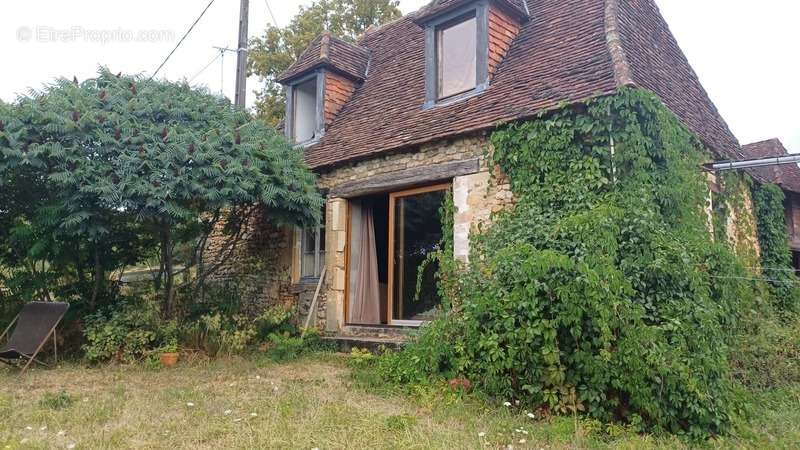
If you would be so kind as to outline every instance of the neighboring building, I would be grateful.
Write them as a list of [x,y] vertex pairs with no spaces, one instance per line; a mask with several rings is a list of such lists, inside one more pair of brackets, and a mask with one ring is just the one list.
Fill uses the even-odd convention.
[[441,0],[403,18],[367,32],[354,45],[324,33],[308,49],[278,80],[286,86],[287,104],[285,127],[288,138],[304,147],[307,164],[319,175],[319,186],[328,198],[322,225],[309,230],[255,229],[258,252],[276,265],[256,275],[258,298],[266,302],[298,301],[304,315],[324,266],[327,271],[317,318],[327,331],[346,334],[364,332],[367,326],[415,326],[430,318],[438,303],[431,273],[427,273],[419,301],[413,301],[419,263],[441,238],[441,219],[437,208],[451,191],[455,206],[455,253],[460,260],[468,259],[470,234],[494,213],[514,202],[507,179],[487,162],[488,135],[500,123],[529,118],[542,111],[612,93],[622,86],[639,86],[656,92],[670,109],[720,158],[741,159],[740,145],[708,97],[652,0]]
[[[787,164],[753,169],[749,169],[754,175],[768,182],[778,185],[783,191],[786,197],[784,202],[787,226],[793,258],[793,265],[796,270],[800,270],[800,167],[796,164]],[[764,158],[788,155],[789,153],[779,139],[772,139],[745,145],[741,149],[747,158]]]

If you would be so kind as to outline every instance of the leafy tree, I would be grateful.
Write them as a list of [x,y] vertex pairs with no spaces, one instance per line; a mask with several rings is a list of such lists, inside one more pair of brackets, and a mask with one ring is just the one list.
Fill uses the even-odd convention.
[[249,64],[249,73],[259,75],[265,82],[264,87],[257,95],[256,107],[259,117],[276,126],[283,117],[285,99],[280,85],[275,81],[276,77],[293,63],[319,34],[326,30],[343,39],[353,41],[370,26],[377,25],[399,18],[401,14],[398,8],[399,0],[319,0],[306,7],[301,7],[299,13],[294,17],[289,25],[283,28],[268,25],[263,35],[250,43]]
[[[115,258],[108,251],[138,240],[156,244],[160,268],[153,280],[162,297],[165,316],[175,315],[176,248],[190,248],[189,256],[180,262],[200,268],[194,282],[202,282],[208,272],[201,262],[207,238],[221,222],[236,240],[240,237],[257,204],[266,211],[267,216],[279,222],[310,223],[317,218],[322,201],[315,189],[313,174],[304,166],[301,153],[289,145],[278,133],[222,99],[180,83],[154,81],[139,77],[122,77],[101,69],[97,77],[81,83],[60,79],[44,90],[22,99],[0,114],[0,180],[4,188],[20,181],[41,190],[31,196],[35,211],[25,211],[26,206],[4,201],[0,208],[15,221],[41,233],[28,233],[27,249],[43,248],[41,256],[50,268],[63,243],[84,240],[94,248],[95,280],[105,280],[107,269],[117,269],[148,257],[148,248],[131,247],[128,258]],[[26,191],[24,183],[15,190]],[[23,180],[19,174],[31,174]]]

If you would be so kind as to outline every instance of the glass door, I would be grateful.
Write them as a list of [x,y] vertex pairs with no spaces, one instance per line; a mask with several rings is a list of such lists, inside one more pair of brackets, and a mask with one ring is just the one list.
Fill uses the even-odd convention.
[[437,185],[428,187],[394,193],[390,195],[389,210],[389,278],[388,301],[389,323],[396,325],[416,325],[432,320],[441,303],[436,284],[435,275],[438,269],[438,261],[429,260],[430,254],[439,250],[443,236],[441,207],[450,185]]

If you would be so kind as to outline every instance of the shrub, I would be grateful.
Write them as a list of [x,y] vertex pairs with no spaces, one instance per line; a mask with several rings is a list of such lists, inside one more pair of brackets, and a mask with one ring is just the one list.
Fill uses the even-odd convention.
[[304,336],[292,336],[288,334],[273,334],[268,337],[267,348],[266,355],[275,362],[283,362],[299,358],[315,352],[330,351],[332,347],[326,342],[322,338],[321,334],[315,329],[309,329]]
[[198,320],[184,324],[182,331],[182,339],[190,347],[202,350],[212,357],[221,352],[229,355],[242,353],[254,342],[258,332],[253,322],[245,316],[238,314],[231,316],[226,316],[220,313],[202,315]]
[[98,362],[112,360],[119,362],[131,363],[139,361],[159,345],[159,332],[161,325],[157,308],[154,304],[144,301],[126,300],[117,305],[112,306],[86,317],[85,334],[86,343],[83,347],[87,359],[92,362]]
[[280,304],[268,308],[254,320],[259,339],[263,340],[267,340],[271,334],[298,334],[299,331],[293,321],[294,315],[292,306]]

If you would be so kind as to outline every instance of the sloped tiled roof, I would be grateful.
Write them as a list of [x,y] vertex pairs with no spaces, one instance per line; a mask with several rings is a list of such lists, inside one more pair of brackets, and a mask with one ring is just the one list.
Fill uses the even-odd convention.
[[368,50],[332,36],[329,32],[325,32],[315,39],[292,66],[278,76],[278,81],[282,83],[286,82],[297,76],[319,67],[328,67],[354,79],[361,80],[365,77],[369,58]]
[[369,73],[330,125],[319,143],[306,149],[306,160],[311,168],[322,168],[455,135],[493,128],[499,123],[530,117],[564,103],[579,102],[595,96],[610,94],[623,85],[638,85],[655,91],[670,109],[717,154],[726,157],[739,157],[739,144],[713,105],[674,39],[653,0],[527,0],[529,15],[486,91],[465,100],[424,110],[425,92],[425,32],[415,21],[426,8],[368,33],[359,40],[358,46],[370,51]]
[[[751,174],[768,182],[780,185],[783,189],[797,193],[800,193],[800,167],[796,164],[786,164],[766,167],[752,168],[748,170]],[[779,139],[771,139],[764,141],[756,142],[742,146],[742,152],[746,158],[767,158],[787,155],[790,154]]]
[[[470,2],[472,0],[434,0],[413,14],[415,21],[419,22],[459,7]],[[527,17],[528,11],[526,7],[525,0],[492,0],[510,12],[522,17]]]
[[649,89],[657,93],[668,108],[681,118],[686,125],[696,133],[707,146],[717,151],[721,156],[735,159],[741,156],[739,143],[717,110],[679,46],[653,0],[615,0],[618,4],[618,21],[622,45],[633,84]]

